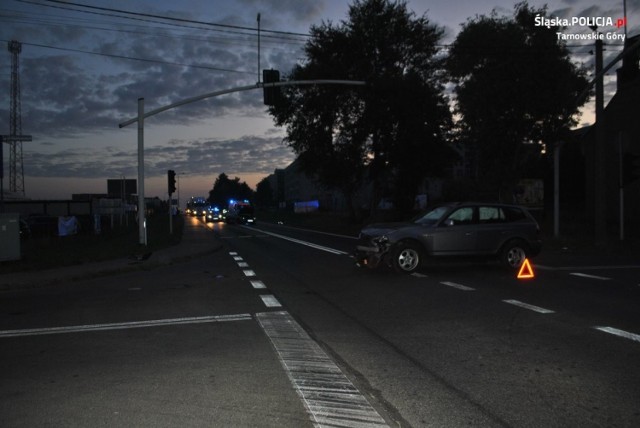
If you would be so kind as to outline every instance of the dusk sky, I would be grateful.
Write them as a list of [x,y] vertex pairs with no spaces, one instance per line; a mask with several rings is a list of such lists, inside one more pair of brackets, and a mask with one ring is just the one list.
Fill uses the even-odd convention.
[[[274,68],[286,73],[304,57],[302,49],[311,26],[330,21],[337,23],[346,19],[349,5],[345,0],[185,0],[179,2],[159,0],[79,0],[72,2],[33,0],[0,0],[0,41],[2,45],[0,71],[0,133],[9,134],[9,97],[11,56],[6,46],[9,40],[21,41],[20,76],[23,134],[33,135],[33,141],[23,143],[26,198],[37,199],[68,199],[72,193],[106,193],[106,179],[137,178],[137,130],[135,124],[120,130],[118,124],[137,115],[137,99],[144,97],[146,111],[198,95],[258,82],[257,13],[261,14],[260,68]],[[206,195],[221,172],[247,182],[251,187],[277,168],[284,168],[295,159],[291,150],[281,142],[285,131],[275,127],[263,104],[261,89],[201,101],[166,112],[145,120],[145,195],[166,198],[166,171],[173,168],[179,175],[181,200],[193,195]],[[466,19],[493,11],[511,16],[516,2],[503,0],[409,0],[407,8],[446,29],[443,46],[452,41]],[[611,17],[615,21],[623,16],[623,0],[530,0],[531,7],[548,6],[548,18]],[[567,41],[575,61],[593,69],[593,41]],[[628,36],[640,33],[640,0],[627,0]],[[606,41],[605,64],[622,51],[622,41]],[[8,145],[4,144],[5,190],[9,187]],[[564,31],[568,34],[591,32],[586,26],[573,26]],[[606,81],[609,97],[614,89],[615,66]],[[580,122],[587,124],[593,121],[591,102]],[[623,34],[625,29],[601,28],[602,32]],[[210,23],[214,25],[164,19],[155,16]]]

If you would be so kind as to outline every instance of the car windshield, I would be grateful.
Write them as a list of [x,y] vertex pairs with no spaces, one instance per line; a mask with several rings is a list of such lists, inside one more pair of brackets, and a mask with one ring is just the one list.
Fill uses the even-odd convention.
[[425,225],[434,225],[450,208],[446,206],[440,206],[432,209],[421,215],[414,220],[414,223]]

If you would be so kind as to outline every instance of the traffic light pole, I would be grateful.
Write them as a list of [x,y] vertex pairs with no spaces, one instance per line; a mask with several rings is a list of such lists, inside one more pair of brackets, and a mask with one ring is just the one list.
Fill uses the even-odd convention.
[[[337,80],[324,79],[322,80],[282,81],[284,82],[262,83],[259,82],[253,85],[238,87],[209,93],[190,98],[167,105],[150,111],[144,114],[144,118],[150,117],[171,109],[205,99],[227,94],[238,92],[258,89],[268,87],[293,86],[299,86],[319,84],[333,84],[340,85],[363,86],[367,85],[365,81]],[[119,128],[123,128],[139,121],[139,118],[133,118],[119,124]]]
[[597,79],[595,83],[595,138],[593,152],[593,157],[594,209],[594,231],[596,244],[601,245],[605,245],[607,240],[607,227],[606,186],[607,166],[604,161],[606,152],[606,130],[604,110],[604,86],[602,70],[603,70],[603,44],[602,40],[598,39],[595,44],[595,68]]
[[367,83],[363,81],[339,80],[309,80],[307,81],[290,81],[284,82],[262,83],[258,82],[254,85],[238,87],[220,91],[213,92],[190,98],[155,109],[146,113],[144,111],[144,98],[138,98],[138,113],[137,117],[119,124],[119,128],[123,128],[136,122],[138,123],[138,209],[139,243],[146,246],[147,244],[147,234],[145,212],[144,171],[144,119],[165,111],[184,105],[209,98],[226,94],[269,87],[323,84],[328,84],[364,86]]
[[169,204],[168,208],[169,222],[169,231],[170,235],[173,235],[173,220],[172,222],[173,217],[173,213],[172,194],[170,193],[168,194],[169,198]]
[[173,225],[172,219],[173,215],[173,205],[172,196],[176,190],[176,174],[174,170],[168,170],[167,173],[168,194],[168,198],[169,204],[168,203],[169,222],[169,226],[170,234],[173,235],[173,229],[172,225]]

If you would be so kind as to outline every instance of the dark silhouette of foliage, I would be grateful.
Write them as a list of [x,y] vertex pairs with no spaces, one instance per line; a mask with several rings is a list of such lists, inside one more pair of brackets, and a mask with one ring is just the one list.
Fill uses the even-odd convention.
[[253,190],[248,186],[246,182],[240,182],[240,178],[236,177],[232,180],[225,173],[221,173],[216,179],[212,188],[209,192],[208,202],[221,207],[226,207],[228,204],[230,199],[242,200],[246,199],[251,200],[254,194]]
[[476,177],[493,189],[503,199],[510,199],[515,185],[527,168],[539,160],[545,146],[549,152],[562,133],[577,123],[578,106],[575,101],[587,84],[586,71],[572,63],[568,50],[556,33],[561,29],[535,25],[535,15],[546,16],[546,7],[533,9],[525,2],[516,4],[513,17],[500,17],[494,12],[489,16],[481,15],[467,21],[451,47],[446,66],[456,84],[457,112],[460,118],[457,128],[457,135],[467,151],[475,160]]
[[430,173],[436,173],[450,156],[444,138],[450,125],[450,113],[442,88],[437,44],[442,37],[442,30],[429,22],[425,16],[419,17],[408,11],[405,3],[386,0],[356,0],[350,7],[347,20],[337,25],[326,23],[311,28],[311,37],[305,48],[306,60],[290,72],[286,78],[293,80],[331,79],[365,81],[367,87],[322,85],[284,88],[282,101],[269,109],[278,126],[285,126],[287,130],[286,142],[294,149],[302,169],[328,187],[341,189],[348,201],[367,178],[372,181],[375,195],[380,196],[383,190],[390,190],[402,206],[410,205],[421,181]]
[[259,182],[256,187],[255,198],[255,203],[260,207],[270,207],[274,206],[275,202],[274,196],[275,197],[273,189],[268,178],[265,178]]

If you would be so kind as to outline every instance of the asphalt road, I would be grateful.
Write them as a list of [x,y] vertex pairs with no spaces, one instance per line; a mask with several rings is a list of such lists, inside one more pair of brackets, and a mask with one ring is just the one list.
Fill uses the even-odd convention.
[[353,238],[258,223],[253,227],[194,223],[203,239],[218,239],[222,244],[220,251],[181,264],[24,291],[9,291],[0,293],[0,426],[287,426],[470,426],[557,427],[640,426],[640,369],[640,263],[589,263],[569,257],[541,257],[534,262],[535,279],[520,280],[494,263],[432,263],[416,275],[404,276],[385,270],[371,271],[356,268],[349,254],[356,243]]

